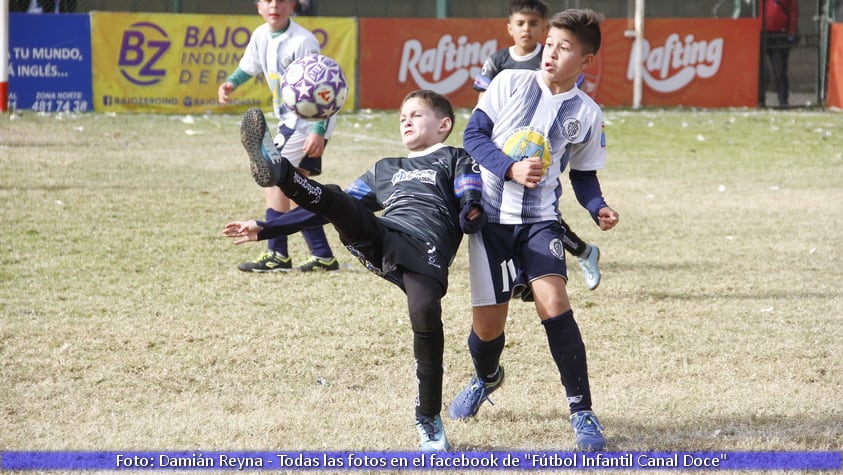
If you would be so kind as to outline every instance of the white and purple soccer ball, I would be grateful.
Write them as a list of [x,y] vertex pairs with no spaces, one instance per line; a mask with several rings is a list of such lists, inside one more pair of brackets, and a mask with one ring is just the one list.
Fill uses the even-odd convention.
[[282,81],[281,90],[282,99],[286,107],[295,112],[299,117],[310,120],[319,120],[329,118],[341,109],[348,97],[348,85],[345,75],[337,62],[326,56],[318,54],[302,57],[292,62],[287,68]]

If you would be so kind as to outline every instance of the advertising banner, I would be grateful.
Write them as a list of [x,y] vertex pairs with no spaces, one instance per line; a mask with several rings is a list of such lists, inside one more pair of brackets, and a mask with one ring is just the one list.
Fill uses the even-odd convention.
[[[253,30],[264,21],[258,16],[242,16],[92,12],[91,17],[91,40],[93,52],[93,90],[96,111],[176,113],[237,112],[253,106],[271,109],[271,95],[261,75],[237,88],[228,105],[218,104],[217,88],[237,67]],[[348,77],[350,90],[346,108],[353,108],[356,49],[356,26],[353,19],[335,18],[302,19],[301,25],[316,29],[316,38],[323,42],[322,52],[336,60],[343,68]]]
[[22,13],[10,13],[9,24],[9,76],[8,81],[10,110],[31,110],[39,112],[84,112],[92,110],[90,24],[89,17],[83,14],[37,15]]
[[447,96],[455,107],[472,107],[477,101],[477,92],[472,89],[473,79],[479,72],[485,59],[498,49],[509,46],[512,41],[506,30],[506,19],[430,19],[360,18],[360,50],[359,105],[364,108],[385,109],[397,109],[407,92],[418,89],[430,89]]
[[843,23],[836,23],[831,25],[831,39],[829,51],[827,106],[836,108],[843,109]]
[[[741,19],[652,19],[645,22],[641,62],[643,87],[642,104],[646,106],[756,107],[760,53],[760,20],[753,18]],[[595,63],[587,72],[586,89],[602,106],[631,106],[633,91],[633,40],[624,35],[629,25],[626,20],[610,19],[603,23],[603,45]]]
[[[491,53],[512,43],[506,32],[505,19],[393,19],[361,18],[360,23],[360,108],[396,109],[404,95],[411,90],[422,88],[432,89],[445,95],[458,107],[473,107],[478,95],[472,88],[473,80],[485,60]],[[643,74],[643,104],[662,106],[731,107],[756,105],[759,66],[760,22],[756,19],[653,19],[645,22],[645,38],[642,58]],[[625,35],[629,22],[625,19],[607,19],[603,24],[603,45],[595,63],[587,72],[583,88],[603,106],[627,106],[632,104],[633,78],[631,64],[633,40]],[[384,47],[384,38],[390,38],[389,48]]]

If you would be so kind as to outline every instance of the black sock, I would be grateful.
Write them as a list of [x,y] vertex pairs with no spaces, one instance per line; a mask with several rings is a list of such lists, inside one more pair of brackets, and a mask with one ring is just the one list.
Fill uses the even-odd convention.
[[505,333],[490,341],[486,342],[480,339],[472,329],[468,338],[468,344],[477,376],[485,382],[492,382],[497,379],[500,359],[505,343]]
[[570,310],[562,314],[542,321],[546,331],[550,351],[557,366],[565,389],[569,408],[572,413],[584,410],[591,410],[591,397],[588,376],[585,347],[578,327],[573,317],[573,311]]
[[416,415],[434,416],[440,413],[442,405],[444,334],[441,313],[441,301],[444,291],[436,280],[426,275],[407,271],[403,273],[402,277],[406,291],[409,315],[413,332],[413,351],[416,364],[416,374],[418,389],[416,404]]
[[328,207],[328,203],[327,194],[324,189],[324,185],[301,174],[285,159],[281,161],[282,165],[281,170],[281,178],[278,185],[282,190],[284,194],[303,208],[317,214],[322,214]]

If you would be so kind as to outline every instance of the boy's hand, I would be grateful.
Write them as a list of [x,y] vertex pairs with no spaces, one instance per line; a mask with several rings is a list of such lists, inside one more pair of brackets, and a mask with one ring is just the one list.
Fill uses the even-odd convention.
[[324,151],[325,143],[325,139],[320,135],[316,133],[310,133],[307,137],[303,148],[306,156],[313,157],[321,157]]
[[619,221],[619,214],[611,208],[607,207],[602,207],[598,212],[598,224],[601,230],[605,231],[613,228]]
[[514,181],[528,188],[536,188],[543,175],[543,167],[540,157],[529,157],[514,163],[509,169],[507,175]]
[[464,233],[471,234],[478,232],[487,222],[487,217],[480,205],[476,203],[469,203],[464,205],[459,215],[460,225]]
[[258,234],[263,228],[257,224],[255,220],[245,221],[246,222],[239,221],[231,222],[225,225],[223,232],[228,238],[239,238],[232,243],[237,244],[258,240]]
[[223,104],[227,104],[229,101],[229,97],[230,93],[234,90],[234,84],[230,82],[224,82],[219,86],[218,91],[218,101]]

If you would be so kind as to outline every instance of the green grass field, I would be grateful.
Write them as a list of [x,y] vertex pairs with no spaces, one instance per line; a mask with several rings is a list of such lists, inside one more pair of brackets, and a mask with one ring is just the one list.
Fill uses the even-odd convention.
[[[327,232],[344,269],[330,274],[253,275],[237,271],[236,264],[260,254],[264,243],[233,246],[220,232],[227,221],[262,217],[264,205],[239,142],[239,116],[43,115],[0,115],[0,209],[3,227],[0,251],[0,450],[415,450],[417,445],[413,414],[415,384],[409,324],[401,291],[362,269],[341,246],[332,228]],[[609,164],[600,174],[603,193],[622,218],[616,229],[602,233],[570,195],[561,200],[566,219],[582,238],[601,246],[603,281],[596,291],[586,291],[578,265],[571,261],[569,293],[587,345],[594,402],[611,450],[841,450],[843,441],[843,115],[822,111],[606,111]],[[573,440],[562,389],[537,317],[529,304],[513,303],[507,331],[507,383],[471,422],[444,422],[455,450],[573,450]],[[346,185],[378,158],[404,154],[397,135],[397,113],[364,112],[343,116],[326,152],[322,182]],[[470,323],[466,246],[452,266],[450,291],[444,302],[446,340],[444,400],[449,403],[471,374],[465,341]],[[294,261],[308,257],[300,235],[290,239]],[[451,143],[459,146],[468,111],[461,111]]]

